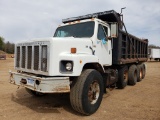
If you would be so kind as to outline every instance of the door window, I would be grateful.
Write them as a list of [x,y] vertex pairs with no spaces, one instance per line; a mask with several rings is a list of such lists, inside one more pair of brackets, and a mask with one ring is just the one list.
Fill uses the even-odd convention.
[[98,30],[98,34],[97,38],[100,40],[106,40],[107,42],[107,38],[108,28],[99,24]]

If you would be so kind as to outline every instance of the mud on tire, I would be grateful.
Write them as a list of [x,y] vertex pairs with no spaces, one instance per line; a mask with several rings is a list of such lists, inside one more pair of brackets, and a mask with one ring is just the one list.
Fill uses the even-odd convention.
[[118,70],[118,83],[117,81],[116,86],[120,89],[121,89],[125,88],[128,82],[128,67],[126,66],[123,67]]
[[101,103],[104,89],[103,88],[103,79],[101,75],[98,71],[91,69],[87,69],[82,72],[82,74],[75,80],[74,80],[71,86],[70,97],[71,106],[72,106],[75,111],[76,109],[76,111],[86,115],[90,115],[97,111]]
[[131,65],[129,69],[128,80],[128,84],[131,85],[135,85],[137,81],[137,74],[138,76],[137,66],[135,65]]
[[142,72],[142,79],[144,79],[146,74],[146,66],[143,62],[141,65],[143,71]]
[[143,74],[143,68],[141,64],[140,64],[138,65],[137,66],[137,73],[138,71],[137,76],[137,82],[140,82],[142,80]]

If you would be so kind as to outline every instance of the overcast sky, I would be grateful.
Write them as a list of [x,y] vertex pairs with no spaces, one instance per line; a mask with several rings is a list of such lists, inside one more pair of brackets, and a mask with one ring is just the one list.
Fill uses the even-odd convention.
[[23,40],[28,40],[32,38],[52,37],[54,33],[56,28],[62,21],[62,19],[70,17],[74,17],[82,15],[110,10],[114,10],[120,12],[122,7],[127,7],[123,11],[124,17],[124,21],[126,25],[128,32],[140,38],[145,38],[149,39],[149,44],[153,44],[159,46],[160,46],[160,0],[0,0],[0,34],[6,41],[15,42]]

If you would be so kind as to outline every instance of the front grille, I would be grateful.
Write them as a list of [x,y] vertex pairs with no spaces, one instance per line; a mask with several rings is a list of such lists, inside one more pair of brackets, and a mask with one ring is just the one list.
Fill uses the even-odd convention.
[[27,69],[31,69],[32,61],[32,46],[28,46],[28,55],[27,53],[28,58],[27,65]]
[[25,68],[26,56],[26,50],[25,46],[22,46],[22,66],[21,64],[22,68]]
[[41,60],[41,70],[46,72],[47,70],[47,54],[44,53],[47,53],[47,46],[45,45],[43,46],[42,47],[42,52],[41,57],[42,55]]
[[34,46],[34,70],[38,70],[39,68],[39,46]]
[[24,70],[31,71],[40,71],[47,72],[48,70],[48,51],[49,53],[48,48],[49,44],[44,44],[43,42],[43,45],[35,44],[37,45],[31,45],[33,46],[25,44],[17,46],[16,49],[16,59],[15,64],[17,69],[20,69],[26,71]]
[[17,51],[16,60],[16,67],[20,67],[20,47],[17,47]]

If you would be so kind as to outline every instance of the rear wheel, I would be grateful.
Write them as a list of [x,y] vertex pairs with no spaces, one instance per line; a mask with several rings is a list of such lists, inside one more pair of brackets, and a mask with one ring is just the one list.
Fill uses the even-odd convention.
[[75,80],[73,82],[71,86],[70,99],[71,104],[74,110],[83,114],[88,115],[92,114],[97,111],[101,103],[103,94],[103,79],[101,75],[98,71],[91,69],[87,69],[82,72],[81,76],[80,76]]
[[128,79],[128,84],[131,85],[135,85],[137,81],[137,77],[138,73],[136,65],[131,65],[129,69],[129,73],[128,76],[129,74]]
[[118,83],[117,81],[116,86],[120,89],[121,89],[125,88],[128,82],[128,68],[129,67],[126,66],[122,67],[120,70],[119,68],[118,75]]
[[146,66],[143,62],[141,65],[142,69],[142,79],[144,79],[146,74]]
[[137,69],[138,73],[137,78],[137,82],[140,82],[142,79],[143,74],[143,70],[142,65],[137,65]]
[[25,88],[28,93],[33,96],[44,96],[46,94],[42,93],[28,89],[29,88]]

